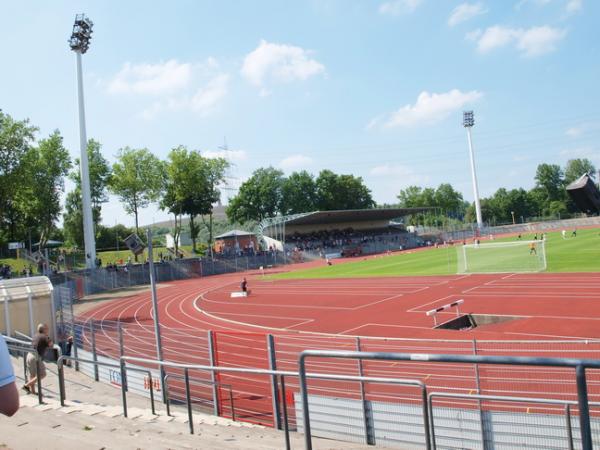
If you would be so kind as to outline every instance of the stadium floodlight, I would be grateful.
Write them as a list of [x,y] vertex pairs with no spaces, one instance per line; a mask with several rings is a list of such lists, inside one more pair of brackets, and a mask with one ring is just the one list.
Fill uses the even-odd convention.
[[78,14],[75,19],[72,34],[69,40],[70,48],[76,53],[77,61],[77,74],[80,140],[80,172],[82,196],[82,202],[83,224],[86,264],[87,268],[94,268],[96,264],[96,257],[95,238],[93,224],[93,216],[91,202],[91,196],[88,159],[87,150],[87,139],[85,119],[84,98],[82,72],[82,55],[88,51],[93,27],[92,21],[83,14]]
[[477,228],[481,231],[483,225],[481,209],[475,165],[473,148],[472,144],[471,129],[475,124],[473,111],[463,111],[463,125],[467,131],[470,159],[473,190],[475,200],[475,204],[477,223]]

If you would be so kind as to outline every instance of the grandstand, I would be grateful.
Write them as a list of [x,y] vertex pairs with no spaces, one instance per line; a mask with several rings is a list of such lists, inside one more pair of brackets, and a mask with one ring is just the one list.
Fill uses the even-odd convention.
[[259,239],[266,236],[285,243],[285,254],[294,255],[296,260],[309,260],[323,258],[326,254],[331,258],[364,254],[372,254],[418,247],[424,245],[425,241],[414,233],[409,232],[404,225],[407,216],[424,212],[429,208],[390,208],[380,209],[320,211],[273,218],[265,220],[259,224]]

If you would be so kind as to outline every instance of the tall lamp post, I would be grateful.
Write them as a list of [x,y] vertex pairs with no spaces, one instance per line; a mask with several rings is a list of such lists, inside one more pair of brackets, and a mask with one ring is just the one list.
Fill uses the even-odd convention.
[[467,131],[469,149],[473,190],[475,201],[477,224],[479,231],[481,231],[483,225],[477,180],[472,142],[471,129],[474,125],[474,115],[473,111],[463,111],[463,125]]
[[82,199],[83,226],[86,262],[86,267],[91,268],[95,268],[96,254],[95,237],[94,232],[91,199],[91,195],[87,149],[87,140],[85,120],[84,97],[82,73],[82,55],[86,53],[89,48],[93,26],[93,22],[83,14],[78,14],[75,19],[72,34],[69,40],[70,48],[76,53],[77,63],[78,102],[79,116],[80,154],[80,171]]

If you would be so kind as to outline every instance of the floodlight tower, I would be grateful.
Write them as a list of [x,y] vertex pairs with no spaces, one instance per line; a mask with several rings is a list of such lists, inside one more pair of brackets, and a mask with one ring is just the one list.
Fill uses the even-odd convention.
[[87,149],[87,140],[85,119],[84,98],[82,71],[82,55],[86,53],[89,48],[93,26],[93,22],[83,14],[78,14],[75,19],[72,34],[69,40],[70,48],[76,53],[77,63],[78,100],[79,118],[80,150],[80,171],[82,199],[83,226],[85,247],[86,265],[89,268],[95,268],[96,252],[91,201],[91,195]]
[[473,111],[463,111],[463,126],[466,128],[467,132],[468,141],[470,157],[471,171],[476,212],[477,226],[480,231],[481,231],[483,225],[480,201],[479,196],[477,179],[475,167],[474,155],[472,143],[471,129],[474,125],[474,115]]

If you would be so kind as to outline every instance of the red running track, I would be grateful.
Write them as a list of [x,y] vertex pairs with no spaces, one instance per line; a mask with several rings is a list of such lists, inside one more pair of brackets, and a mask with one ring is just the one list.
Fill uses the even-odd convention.
[[[297,353],[306,348],[355,350],[360,335],[361,350],[433,353],[450,353],[543,356],[600,357],[600,273],[573,273],[569,274],[511,274],[269,281],[258,275],[247,276],[252,294],[247,298],[230,298],[230,293],[238,289],[242,274],[237,274],[194,279],[163,285],[158,291],[165,359],[208,365],[207,330],[214,330],[216,359],[223,366],[268,368],[266,333],[275,335],[278,369],[297,370]],[[150,295],[148,292],[106,303],[88,312],[84,318],[102,322],[102,332],[96,339],[103,353],[115,356],[117,339],[113,320],[125,324],[125,346],[128,354],[155,357]],[[549,397],[575,399],[574,375],[572,370],[547,368],[479,366],[480,391],[487,394]],[[363,368],[366,375],[424,379],[430,390],[474,393],[477,389],[474,366],[408,362],[397,363],[369,362]],[[237,413],[259,423],[272,423],[270,383],[267,377],[221,375],[217,381],[233,386]],[[508,316],[513,320],[478,327],[467,331],[432,329],[433,321],[424,312],[463,298],[462,313]],[[358,398],[359,393],[357,383],[315,382],[312,393]],[[406,398],[410,402],[416,398],[414,390],[381,385],[368,385],[367,394],[372,399]],[[356,361],[321,360],[310,363],[309,371],[358,374]],[[600,400],[600,376],[591,372],[589,383],[592,400]],[[450,311],[439,314],[440,321],[451,318],[455,312]],[[297,391],[297,380],[289,380],[291,391]],[[223,406],[222,415],[230,414]]]

